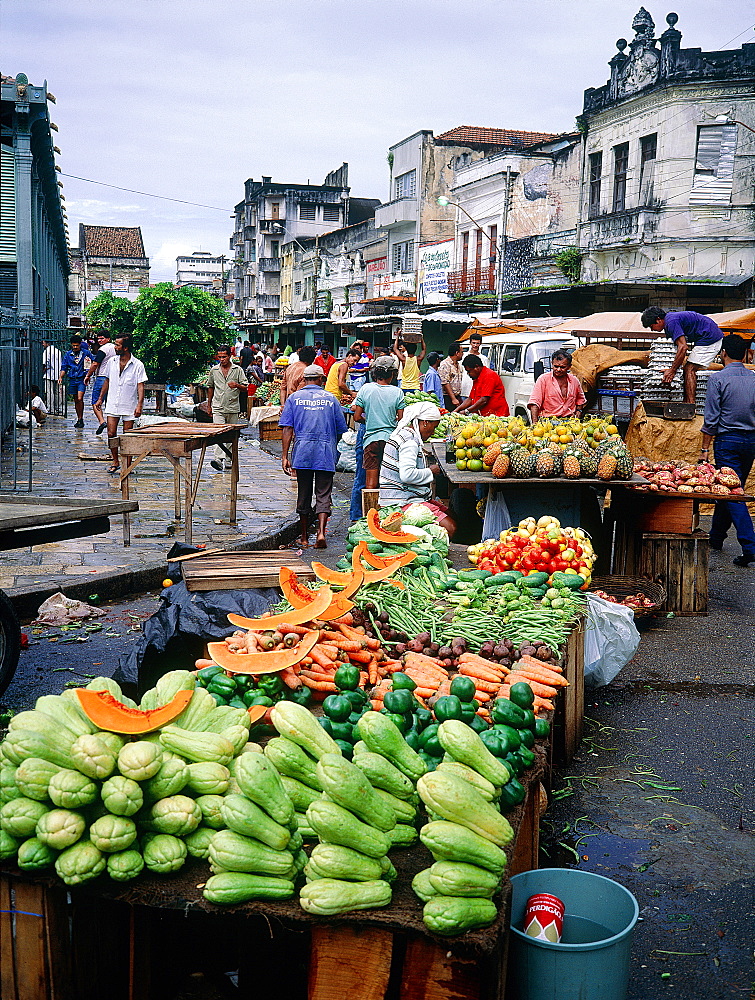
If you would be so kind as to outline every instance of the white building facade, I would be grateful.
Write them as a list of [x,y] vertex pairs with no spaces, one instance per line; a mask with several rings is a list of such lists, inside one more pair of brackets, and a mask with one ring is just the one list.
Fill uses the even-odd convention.
[[222,289],[226,258],[222,256],[215,256],[205,251],[195,251],[189,255],[181,255],[176,258],[176,285],[181,286],[189,286],[198,287],[211,292]]

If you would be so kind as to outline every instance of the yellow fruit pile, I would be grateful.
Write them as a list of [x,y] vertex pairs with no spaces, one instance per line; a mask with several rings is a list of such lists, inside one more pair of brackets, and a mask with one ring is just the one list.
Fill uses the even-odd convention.
[[456,468],[462,471],[490,471],[490,467],[483,462],[483,457],[488,447],[497,441],[503,444],[515,443],[533,453],[546,445],[556,444],[564,447],[579,438],[584,439],[590,447],[595,448],[606,438],[618,436],[618,427],[606,419],[593,416],[585,420],[574,417],[561,419],[550,417],[541,418],[535,426],[526,424],[521,417],[500,417],[493,416],[484,418],[481,422],[467,424],[461,428],[455,441]]

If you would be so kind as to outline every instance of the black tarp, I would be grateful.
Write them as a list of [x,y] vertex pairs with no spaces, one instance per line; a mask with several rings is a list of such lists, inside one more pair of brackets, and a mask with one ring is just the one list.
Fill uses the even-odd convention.
[[207,641],[223,638],[234,630],[227,620],[228,612],[250,617],[256,617],[266,612],[271,604],[280,600],[279,592],[273,588],[241,590],[217,590],[206,592],[189,592],[183,582],[165,589],[161,596],[161,603],[156,613],[144,623],[141,636],[135,641],[127,654],[121,657],[114,678],[131,697],[134,692],[142,693],[154,685],[159,677],[172,669],[193,669],[195,660],[204,654],[204,646]]

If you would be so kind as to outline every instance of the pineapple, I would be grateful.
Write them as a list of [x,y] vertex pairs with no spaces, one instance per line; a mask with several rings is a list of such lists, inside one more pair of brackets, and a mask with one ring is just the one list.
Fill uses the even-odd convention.
[[514,476],[518,478],[527,478],[531,476],[532,472],[532,457],[525,449],[521,448],[511,453],[511,471]]
[[573,443],[583,454],[588,455],[593,452],[584,436],[579,436],[575,438]]
[[501,445],[498,440],[488,447],[483,456],[483,464],[487,466],[492,467],[501,453]]
[[615,455],[610,452],[606,452],[599,460],[597,470],[597,478],[607,481],[613,478],[617,470],[617,460]]
[[510,458],[508,453],[504,452],[504,453],[499,454],[492,466],[492,476],[496,478],[504,478],[508,475],[510,467]]
[[555,463],[553,454],[546,449],[542,449],[537,455],[535,463],[535,472],[537,476],[544,478],[555,475]]
[[554,469],[553,474],[560,477],[563,473],[563,453],[560,446],[553,445],[547,450],[553,455]]
[[590,478],[594,478],[597,472],[598,462],[592,450],[590,452],[581,456],[579,460],[580,465],[581,475]]
[[566,478],[573,479],[579,478],[581,472],[580,461],[581,452],[578,450],[569,449],[564,453],[563,460],[563,473]]
[[625,445],[618,446],[609,453],[614,455],[617,461],[616,472],[615,474],[617,478],[626,480],[631,478],[633,474],[633,459],[631,454]]

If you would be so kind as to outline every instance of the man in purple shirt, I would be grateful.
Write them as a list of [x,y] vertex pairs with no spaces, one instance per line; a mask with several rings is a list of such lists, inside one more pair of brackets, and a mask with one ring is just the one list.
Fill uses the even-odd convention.
[[337,443],[347,428],[340,403],[333,394],[324,390],[324,370],[319,366],[311,364],[303,370],[304,385],[287,398],[278,423],[282,430],[282,469],[288,475],[297,475],[297,507],[301,528],[300,544],[305,548],[308,544],[309,524],[313,514],[312,495],[314,486],[315,500],[314,512],[317,516],[317,536],[315,548],[326,549],[325,530],[331,511],[331,498],[334,474],[338,458]]
[[[667,336],[674,341],[677,351],[671,367],[664,372],[663,382],[669,384],[679,369],[684,366],[684,401],[693,404],[696,399],[697,370],[707,368],[719,353],[723,334],[719,327],[707,316],[692,311],[666,312],[658,307],[650,307],[642,313],[641,320],[643,326],[657,332],[665,331]],[[693,349],[687,354],[690,344]]]
[[[723,338],[721,351],[724,367],[722,371],[713,372],[708,378],[702,435],[701,461],[708,461],[710,445],[715,440],[715,463],[718,468],[725,466],[735,470],[743,488],[755,461],[755,373],[742,364],[749,344],[742,338],[731,333]],[[733,522],[743,554],[733,559],[735,565],[745,567],[755,560],[755,530],[746,504],[741,502],[717,501],[715,507],[710,534],[710,548],[721,550],[729,528]]]

